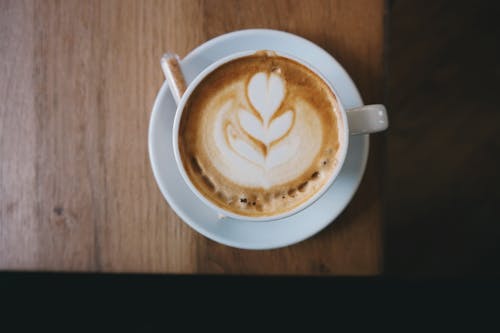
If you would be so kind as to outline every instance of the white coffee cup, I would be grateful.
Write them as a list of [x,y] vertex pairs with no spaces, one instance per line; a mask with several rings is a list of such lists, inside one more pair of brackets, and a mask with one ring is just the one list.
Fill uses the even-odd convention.
[[283,213],[271,216],[253,217],[238,214],[221,208],[217,206],[201,194],[191,181],[185,169],[181,159],[179,147],[179,134],[180,122],[186,104],[189,100],[192,93],[201,82],[211,73],[222,65],[237,59],[251,55],[264,50],[251,50],[232,54],[213,63],[200,73],[187,87],[186,92],[180,68],[175,67],[179,65],[174,61],[174,67],[167,65],[177,58],[173,55],[168,53],[162,60],[162,66],[177,106],[173,127],[172,137],[174,154],[177,166],[182,177],[192,192],[204,203],[223,217],[230,217],[242,220],[253,221],[265,221],[281,219],[297,213],[314,203],[327,191],[334,182],[344,163],[349,143],[349,136],[354,135],[375,133],[387,129],[388,125],[388,119],[386,109],[383,105],[379,104],[368,105],[346,110],[331,83],[317,70],[310,64],[293,56],[280,52],[272,51],[273,53],[300,63],[308,68],[321,78],[336,96],[341,117],[342,131],[339,131],[341,145],[337,157],[337,165],[327,182],[322,188],[303,203]]

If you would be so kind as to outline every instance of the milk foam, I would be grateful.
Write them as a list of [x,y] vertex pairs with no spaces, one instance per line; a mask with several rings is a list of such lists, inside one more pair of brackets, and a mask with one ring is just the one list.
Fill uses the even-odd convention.
[[[210,152],[211,161],[216,169],[232,181],[242,186],[267,188],[287,182],[299,176],[307,169],[318,152],[323,134],[321,128],[320,120],[307,102],[299,99],[292,109],[280,110],[285,94],[286,84],[280,76],[274,73],[268,74],[259,72],[252,76],[249,82],[235,82],[229,89],[234,93],[232,98],[225,102],[215,113],[215,119],[204,121],[202,126],[205,133],[205,149]],[[207,111],[207,118],[211,117]]]
[[234,61],[214,71],[192,94],[182,118],[179,141],[182,159],[189,176],[196,188],[207,198],[220,207],[245,215],[257,216],[271,215],[288,210],[306,200],[323,187],[336,167],[336,157],[340,143],[337,106],[335,97],[327,85],[313,73],[302,65],[278,56],[256,55]]

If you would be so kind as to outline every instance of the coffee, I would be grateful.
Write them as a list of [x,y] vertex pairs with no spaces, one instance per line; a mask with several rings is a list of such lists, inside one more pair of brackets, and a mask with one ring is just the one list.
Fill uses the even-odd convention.
[[249,217],[268,217],[287,212],[302,204],[321,190],[330,179],[338,164],[337,156],[342,142],[342,120],[335,95],[324,81],[312,71],[298,62],[269,52],[261,51],[249,56],[236,59],[222,65],[206,76],[191,94],[184,108],[179,127],[179,152],[186,173],[197,190],[208,200],[225,210]]

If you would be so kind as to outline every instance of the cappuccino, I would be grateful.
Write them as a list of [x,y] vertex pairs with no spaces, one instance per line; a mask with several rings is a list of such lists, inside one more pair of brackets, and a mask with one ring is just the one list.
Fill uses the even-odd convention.
[[203,79],[190,95],[182,113],[178,135],[179,150],[184,169],[195,188],[208,200],[217,206],[233,213],[250,217],[269,217],[290,211],[305,202],[321,190],[330,180],[338,165],[338,153],[342,144],[343,125],[336,96],[322,78],[305,66],[291,59],[276,55],[271,52],[262,51],[251,55],[233,60],[220,66]]

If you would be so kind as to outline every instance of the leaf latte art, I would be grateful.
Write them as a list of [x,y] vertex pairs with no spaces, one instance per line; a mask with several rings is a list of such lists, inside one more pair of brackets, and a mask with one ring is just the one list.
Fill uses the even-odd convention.
[[192,183],[201,194],[218,206],[241,215],[254,216],[270,216],[293,209],[319,191],[329,178],[337,163],[336,156],[339,149],[339,119],[336,98],[327,85],[314,73],[299,63],[286,58],[263,52],[228,62],[208,75],[194,90],[185,106],[179,130],[179,148],[183,164]]
[[275,145],[290,132],[293,125],[295,115],[293,110],[286,110],[277,116],[279,108],[282,103],[285,96],[285,81],[277,74],[260,72],[253,75],[246,88],[247,92],[247,98],[250,102],[251,106],[250,110],[240,108],[237,112],[238,125],[240,126],[248,138],[240,138],[231,123],[226,126],[226,140],[236,153],[240,154],[244,158],[262,167],[266,170],[285,162],[291,159],[297,147],[286,147],[282,148],[278,147],[271,149]]

